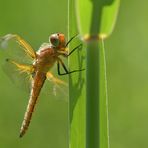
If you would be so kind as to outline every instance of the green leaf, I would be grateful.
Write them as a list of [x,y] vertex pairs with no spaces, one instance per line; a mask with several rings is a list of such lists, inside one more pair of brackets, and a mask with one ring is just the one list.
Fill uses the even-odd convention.
[[77,22],[79,30],[79,32],[83,35],[90,34],[99,34],[99,36],[104,37],[106,37],[110,35],[113,30],[117,16],[120,0],[77,0],[76,6],[77,18]]
[[[75,73],[69,75],[69,93],[70,99],[69,106],[70,132],[70,147],[73,148],[85,148],[85,136],[86,136],[85,132],[86,126],[85,127],[86,121],[85,117],[86,111],[86,103],[85,97],[86,99],[85,86],[86,81],[85,78],[85,71],[81,71],[83,72]],[[84,60],[85,54],[85,49],[83,45],[83,49],[75,51],[69,58],[69,64],[70,70],[82,69],[85,68],[85,58]],[[75,0],[70,0],[69,3],[69,34],[70,38],[78,33],[76,22],[75,11],[74,7],[75,5]],[[77,37],[77,38],[73,40],[70,44],[69,49],[70,47],[70,51],[75,47],[79,45],[82,41]]]
[[[69,66],[71,70],[76,69],[80,69],[86,67],[86,70],[76,74],[71,74],[69,77],[70,86],[69,88],[70,100],[69,104],[70,118],[70,148],[108,148],[109,144],[108,131],[108,116],[107,95],[106,70],[105,55],[104,42],[104,38],[110,35],[114,27],[119,5],[120,0],[76,0],[78,1],[70,0],[69,3],[69,36],[71,37],[79,33],[87,42],[83,42],[83,50],[77,50],[69,59]],[[70,49],[72,49],[82,42],[78,37],[77,39],[70,44]]]

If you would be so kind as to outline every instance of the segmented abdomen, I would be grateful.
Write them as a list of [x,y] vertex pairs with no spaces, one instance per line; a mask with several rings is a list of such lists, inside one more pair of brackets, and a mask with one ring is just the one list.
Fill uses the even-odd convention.
[[21,128],[20,133],[20,137],[22,137],[25,133],[29,126],[31,120],[32,114],[33,113],[36,102],[40,93],[40,92],[45,80],[46,80],[46,74],[41,72],[37,71],[34,76],[32,83],[32,87],[30,95],[30,97],[27,108],[25,113],[23,122]]

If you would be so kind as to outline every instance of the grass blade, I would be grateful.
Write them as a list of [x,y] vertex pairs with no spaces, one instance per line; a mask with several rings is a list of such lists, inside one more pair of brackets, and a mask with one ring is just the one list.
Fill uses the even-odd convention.
[[[79,50],[74,56],[69,58],[69,67],[81,67],[85,66],[83,59],[83,57],[86,53],[86,75],[82,73],[75,75],[70,75],[69,79],[70,81],[70,120],[70,144],[71,148],[109,148],[108,123],[108,108],[107,104],[106,67],[105,59],[104,38],[108,37],[111,33],[114,27],[115,22],[119,6],[120,0],[84,0],[76,0],[78,1],[71,0],[69,3],[69,32],[70,36],[72,36],[79,33],[86,42],[85,51],[81,51],[81,56]],[[70,47],[77,46],[80,41],[78,40],[74,43],[72,43]]]
[[108,146],[108,126],[107,103],[106,79],[105,54],[104,50],[103,41],[99,43],[98,44],[98,40],[93,42],[89,43],[87,47],[87,63],[86,70],[87,68],[86,77],[86,84],[87,82],[86,89],[87,98],[86,96],[87,101],[86,110],[86,147],[89,148],[93,147],[100,148],[107,148]]

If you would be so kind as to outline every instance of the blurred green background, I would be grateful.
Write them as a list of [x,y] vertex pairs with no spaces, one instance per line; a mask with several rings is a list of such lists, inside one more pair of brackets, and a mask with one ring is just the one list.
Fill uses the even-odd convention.
[[[37,103],[35,111],[28,130],[24,137],[20,139],[19,136],[19,132],[20,128],[26,108],[28,102],[29,94],[14,86],[8,77],[3,72],[0,68],[0,148],[25,148],[29,148],[33,147],[38,148],[44,147],[55,148],[68,148],[68,103],[64,99],[62,100],[55,99],[54,94],[48,97],[47,94],[42,93]],[[56,32],[61,32],[67,35],[67,0],[57,1],[59,0],[27,0],[23,1],[17,0],[12,1],[8,0],[0,0],[0,36],[10,33],[16,33],[20,35],[25,39],[37,50],[43,42],[48,42],[49,35]],[[64,94],[60,94],[61,98],[66,96],[61,96]]]
[[[111,148],[137,148],[141,147],[144,148],[148,147],[147,135],[148,129],[147,127],[148,123],[147,115],[148,109],[148,78],[147,80],[148,72],[147,61],[148,53],[148,45],[147,40],[148,28],[147,30],[148,22],[148,1],[129,0],[131,1],[122,1],[115,30],[112,35],[105,43],[106,50],[107,70],[108,88],[109,110],[110,145]],[[44,147],[59,148],[68,148],[68,103],[65,101],[60,101],[53,98],[44,97],[44,94],[41,95],[36,107],[30,127],[25,136],[21,140],[19,137],[19,131],[28,99],[28,94],[16,88],[6,76],[0,68],[0,148],[18,147],[25,148],[35,147],[38,148]],[[10,33],[16,33],[20,35],[24,38],[36,49],[44,42],[48,42],[48,37],[51,33],[58,32],[64,32],[67,36],[67,0],[57,1],[59,0],[30,0],[23,1],[15,0],[11,1],[7,0],[0,0],[0,36]]]
[[106,42],[106,50],[107,68],[108,90],[109,108],[110,140],[110,147],[113,148],[140,148],[138,147],[147,148],[148,146],[148,91],[148,28],[148,0],[137,1],[139,0],[129,0],[131,1],[122,0],[120,8],[118,18],[114,31],[112,35]]

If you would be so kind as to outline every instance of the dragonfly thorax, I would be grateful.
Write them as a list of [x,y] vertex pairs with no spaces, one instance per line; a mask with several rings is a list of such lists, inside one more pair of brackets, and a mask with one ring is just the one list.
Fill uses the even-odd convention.
[[34,63],[34,65],[35,69],[41,71],[46,72],[53,66],[57,59],[58,55],[55,49],[54,49],[50,46],[48,47],[39,49],[36,53],[37,57]]

